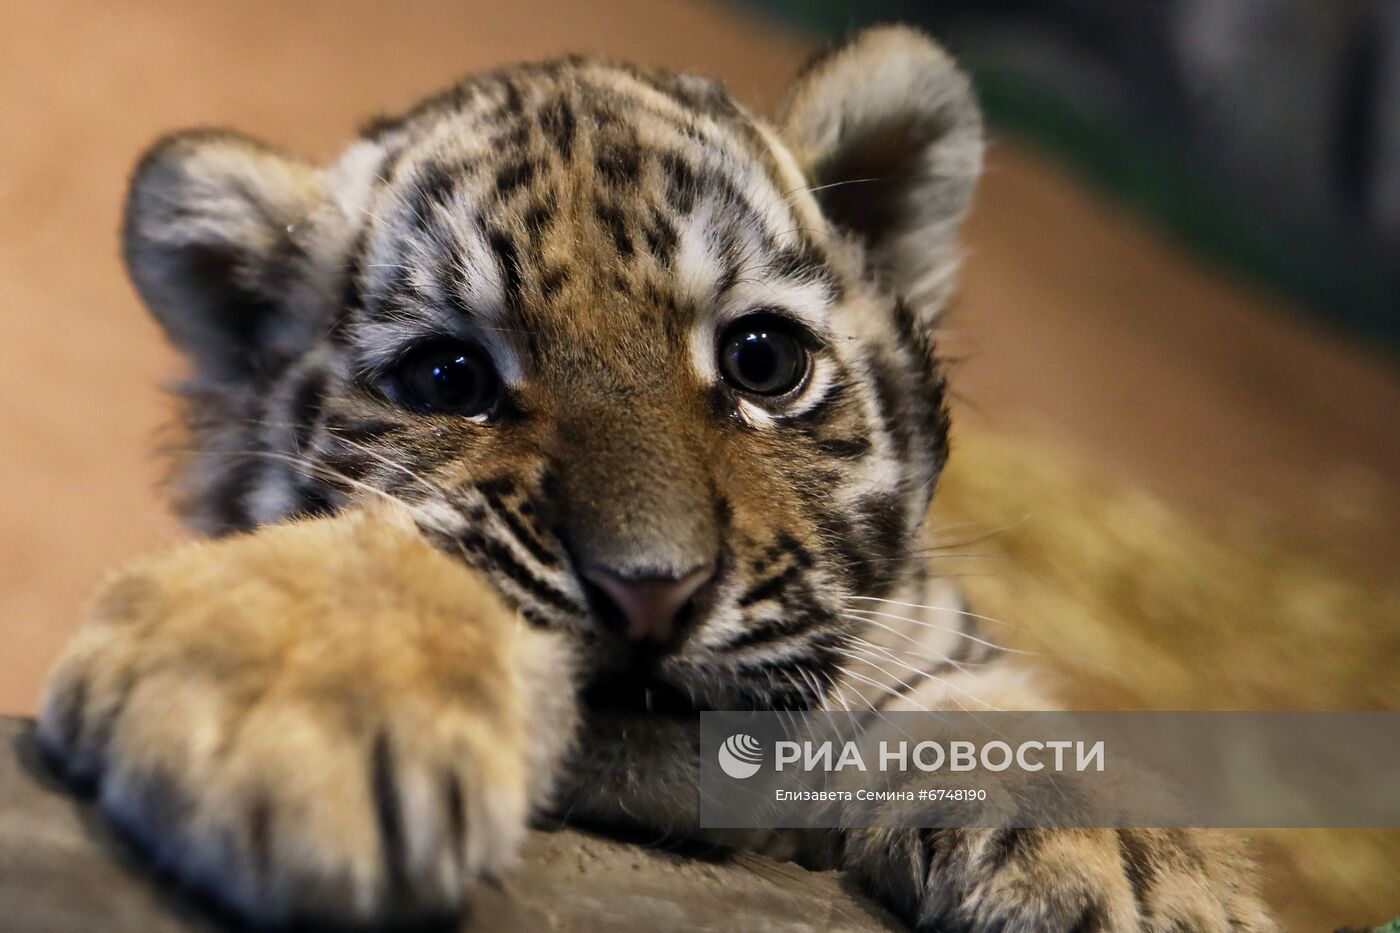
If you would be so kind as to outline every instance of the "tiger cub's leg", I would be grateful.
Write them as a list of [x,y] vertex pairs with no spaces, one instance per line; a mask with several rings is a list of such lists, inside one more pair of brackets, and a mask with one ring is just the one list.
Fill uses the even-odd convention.
[[477,572],[432,547],[401,509],[377,506],[333,517],[282,524],[212,543],[198,543],[131,567],[108,585],[49,681],[39,728],[43,744],[74,778],[94,783],[102,809],[176,875],[257,919],[373,920],[389,912],[434,913],[461,907],[471,878],[498,873],[511,862],[533,809],[543,804],[576,720],[568,657],[560,643],[521,622]]
[[846,837],[844,864],[874,892],[910,920],[917,929],[954,933],[1030,930],[1058,933],[1093,931],[1149,931],[1153,933],[1252,933],[1277,929],[1252,891],[1248,860],[1224,831],[1144,829],[880,829],[851,830]]
[[[1223,831],[1179,829],[971,828],[884,828],[856,828],[846,831],[841,861],[874,894],[889,903],[918,929],[951,933],[987,933],[1020,930],[1054,933],[1141,931],[1145,933],[1258,933],[1277,929],[1256,893],[1251,864],[1238,839]],[[1031,680],[1013,666],[995,660],[984,668],[952,672],[939,682],[928,682],[924,694],[906,698],[905,709],[956,709],[974,697],[998,709],[1048,709]],[[1033,801],[1037,793],[1003,785],[1011,801]],[[910,787],[925,779],[944,786],[948,781],[920,775]]]

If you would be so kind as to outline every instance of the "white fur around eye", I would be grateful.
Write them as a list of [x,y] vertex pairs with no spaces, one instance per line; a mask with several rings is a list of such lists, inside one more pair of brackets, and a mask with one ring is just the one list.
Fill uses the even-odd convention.
[[741,277],[727,293],[717,316],[716,331],[721,332],[732,323],[755,311],[768,310],[779,312],[781,316],[792,318],[820,337],[825,337],[829,328],[828,317],[829,294],[828,287],[820,281],[786,279],[766,280]]
[[825,398],[834,383],[835,368],[829,358],[819,352],[813,354],[811,360],[811,371],[797,396],[788,401],[776,416],[781,420],[799,416],[813,408]]
[[745,398],[740,398],[736,406],[736,411],[740,419],[746,426],[754,428],[765,427],[772,425],[774,420],[772,413]]

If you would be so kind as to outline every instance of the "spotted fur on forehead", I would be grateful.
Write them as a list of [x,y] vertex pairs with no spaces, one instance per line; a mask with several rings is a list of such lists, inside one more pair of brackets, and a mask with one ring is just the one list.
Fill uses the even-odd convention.
[[347,311],[364,310],[362,339],[387,353],[414,328],[489,328],[526,335],[531,345],[501,347],[502,370],[512,377],[533,354],[564,351],[624,330],[629,319],[683,332],[702,314],[724,319],[762,306],[779,306],[822,329],[826,310],[853,272],[833,257],[822,219],[791,154],[708,80],[583,61],[520,68],[466,82],[395,121],[379,121],[362,147],[375,147],[374,160],[357,150],[353,158],[370,164],[379,184],[361,188],[365,202],[346,206],[378,217],[352,253],[347,278]]
[[[966,82],[939,49],[908,30],[877,30],[815,62],[799,79],[781,119],[773,126],[748,113],[711,80],[579,57],[471,77],[400,115],[374,121],[334,164],[320,170],[232,133],[177,134],[156,147],[137,170],[128,207],[125,253],[136,285],[169,334],[196,362],[188,394],[194,451],[185,468],[188,511],[213,533],[335,509],[366,495],[412,501],[427,533],[486,571],[531,623],[573,633],[602,670],[623,654],[599,627],[597,601],[578,576],[581,563],[602,562],[626,574],[676,576],[707,562],[718,571],[695,602],[686,640],[661,666],[665,681],[699,702],[788,707],[810,705],[830,684],[834,653],[853,628],[847,598],[915,593],[924,573],[913,547],[948,444],[944,384],[931,339],[956,259],[951,243],[977,171],[981,126]],[[480,347],[501,375],[506,401],[495,419],[426,415],[397,405],[382,384],[414,349],[447,338]],[[744,395],[721,378],[717,346],[726,326],[756,311],[789,319],[809,335],[811,363],[802,387],[779,403]]]

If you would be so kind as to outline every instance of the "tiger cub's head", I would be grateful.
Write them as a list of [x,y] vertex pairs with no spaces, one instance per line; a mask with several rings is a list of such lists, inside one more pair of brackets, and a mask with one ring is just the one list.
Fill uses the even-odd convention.
[[530,623],[570,633],[599,682],[635,682],[700,707],[804,708],[819,700],[851,626],[848,599],[905,592],[923,570],[912,549],[947,448],[948,418],[932,334],[956,267],[955,234],[981,166],[981,123],[968,83],[941,49],[911,30],[880,27],[817,59],[797,80],[777,121],[756,119],[705,78],[578,58],[516,67],[470,78],[399,116],[374,123],[331,166],[317,167],[234,133],[197,131],[167,137],[137,167],[127,209],[124,252],[139,293],[194,366],[187,394],[195,451],[184,465],[186,508],[197,525],[215,533],[337,508],[359,497],[384,494],[414,503],[425,528],[488,574]]

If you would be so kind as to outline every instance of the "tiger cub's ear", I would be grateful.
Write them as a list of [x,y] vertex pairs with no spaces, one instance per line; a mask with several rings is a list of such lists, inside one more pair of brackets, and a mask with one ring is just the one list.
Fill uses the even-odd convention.
[[309,325],[305,312],[286,301],[288,269],[296,254],[290,232],[311,212],[321,195],[314,168],[252,139],[227,131],[195,130],[170,135],[153,146],[136,167],[126,203],[123,238],[125,264],[138,291],[171,340],[194,360],[199,376],[217,382],[242,382],[274,369],[305,346]]
[[943,49],[921,33],[906,27],[877,27],[866,30],[812,62],[795,82],[781,116],[782,135],[799,157],[827,219],[863,242],[878,274],[929,323],[943,310],[957,264],[956,234],[981,169],[984,148],[981,115],[969,81]]

